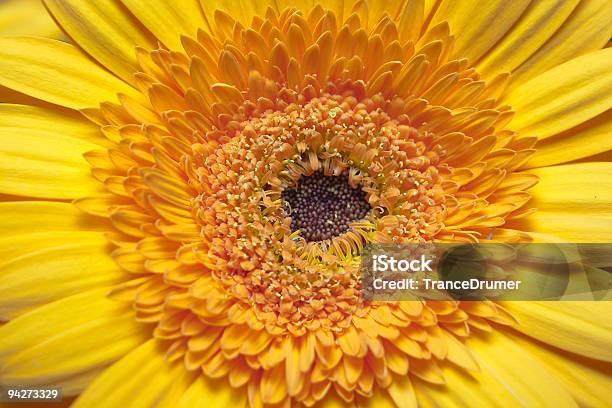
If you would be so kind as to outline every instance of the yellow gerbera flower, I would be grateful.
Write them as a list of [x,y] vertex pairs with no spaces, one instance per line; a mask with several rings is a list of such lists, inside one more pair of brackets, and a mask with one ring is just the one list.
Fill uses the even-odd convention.
[[34,37],[0,37],[0,85],[44,101],[36,105],[0,104],[0,320],[9,321],[0,328],[0,383],[8,385],[60,385],[77,407],[306,406],[606,406],[612,357],[611,306],[606,302],[364,302],[359,293],[358,259],[364,244],[387,242],[481,241],[514,242],[532,241],[612,242],[612,166],[606,158],[611,147],[612,49],[604,48],[612,33],[612,11],[607,0],[494,1],[279,1],[45,0],[45,6],[76,45]]

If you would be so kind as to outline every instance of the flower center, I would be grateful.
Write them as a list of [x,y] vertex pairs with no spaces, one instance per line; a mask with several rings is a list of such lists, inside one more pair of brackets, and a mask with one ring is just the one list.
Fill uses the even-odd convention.
[[362,189],[349,186],[348,175],[334,176],[325,176],[322,171],[317,171],[310,176],[301,178],[297,187],[284,190],[281,196],[288,205],[291,218],[291,231],[299,231],[302,237],[307,241],[320,241],[337,237],[349,230],[350,223],[363,219],[371,208],[366,199],[366,194]]

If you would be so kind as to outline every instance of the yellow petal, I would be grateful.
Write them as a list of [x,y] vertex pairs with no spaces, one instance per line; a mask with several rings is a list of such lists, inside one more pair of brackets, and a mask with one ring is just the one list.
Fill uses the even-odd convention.
[[570,407],[577,405],[565,387],[550,371],[514,342],[501,333],[494,332],[486,337],[472,336],[467,342],[476,356],[485,374],[493,377],[524,406],[534,407],[539,406]]
[[399,376],[394,378],[394,380],[389,387],[388,390],[390,396],[398,407],[407,408],[413,407],[417,407],[416,396],[409,376]]
[[287,398],[287,386],[285,376],[285,370],[283,364],[278,364],[274,367],[264,371],[260,381],[260,396],[263,402],[269,404],[276,404],[281,402]]
[[612,105],[612,49],[603,49],[574,59],[543,73],[520,86],[505,97],[505,103],[511,104],[516,113],[508,127],[523,134],[537,136],[540,140],[571,128],[592,118],[609,109]]
[[453,335],[443,329],[444,338],[445,336],[448,349],[446,358],[451,362],[463,368],[472,372],[478,371],[479,367],[468,347],[467,347]]
[[409,40],[416,42],[420,34],[422,28],[422,24],[424,20],[424,0],[407,0],[404,7],[401,11],[399,17],[398,28],[400,41],[405,42]]
[[480,407],[519,407],[519,403],[515,397],[487,372],[473,373],[469,376],[465,371],[453,366],[444,368],[444,376],[448,382],[444,386],[433,384],[417,379],[412,380],[419,406],[428,407],[465,407],[469,406]]
[[81,395],[71,407],[84,408],[97,407],[102,408],[107,407],[111,408],[118,407],[152,407],[165,397],[166,391],[172,388],[173,382],[180,378],[185,369],[182,362],[167,363],[164,359],[166,347],[153,338],[130,352],[100,375]]
[[[581,163],[547,167],[529,170],[528,172],[539,177],[540,182],[530,189],[534,199],[530,204],[543,211],[571,213],[581,213],[606,215],[612,213],[612,163],[594,162],[592,163]],[[571,219],[569,213],[567,217]]]
[[200,375],[200,371],[189,371],[185,369],[183,363],[177,365],[182,366],[178,373],[172,378],[172,384],[165,392],[155,407],[158,408],[175,408],[178,402],[189,388],[196,378]]
[[76,198],[84,196],[93,195],[102,191],[102,184],[95,180],[90,173],[90,167],[82,156],[85,151],[96,149],[96,145],[72,137],[61,135],[50,135],[44,131],[19,128],[0,128],[0,193],[32,197],[67,199]]
[[527,337],[518,335],[509,336],[520,346],[545,365],[548,370],[558,378],[582,406],[599,407],[607,406],[609,391],[612,387],[612,379],[609,374],[607,365],[597,361],[579,357],[533,341]]
[[73,205],[69,203],[42,201],[13,201],[11,202],[0,202],[0,238],[29,233],[53,231],[109,231],[113,228],[109,223],[99,218],[86,215]]
[[[253,17],[256,16],[264,17],[266,9],[270,4],[270,2],[253,0],[218,0],[214,2],[204,0],[200,0],[200,4],[209,22],[210,21],[214,21],[214,16],[215,10],[220,10],[226,13],[238,21],[244,26],[249,26]],[[292,4],[291,7],[299,7],[299,4]],[[281,10],[288,5],[281,5]],[[313,7],[311,3],[310,8]]]
[[35,106],[54,109],[59,107],[58,106],[42,100],[30,96],[16,91],[0,85],[0,102],[5,103]]
[[[583,208],[581,212],[543,211],[544,210],[537,211],[527,217],[514,221],[508,225],[522,231],[540,233],[559,238],[562,242],[581,243],[608,243],[612,241],[612,217],[608,215],[603,215],[600,213],[589,214],[589,208]],[[548,238],[547,242],[555,242]]]
[[0,268],[23,256],[51,247],[61,247],[79,242],[98,242],[105,237],[103,233],[92,231],[88,232],[82,231],[53,231],[49,232],[27,233],[18,235],[14,235],[4,238],[0,238]]
[[[538,211],[526,217],[510,222],[509,227],[546,236],[551,236],[566,242],[610,242],[612,238],[612,217],[609,210],[612,205],[610,194],[610,163],[605,163],[596,162],[571,164],[528,171],[533,172],[543,177],[533,190],[534,194],[534,207],[539,207]],[[549,237],[547,242],[557,242]]]
[[84,212],[89,214],[108,218],[114,206],[134,204],[128,199],[112,194],[105,194],[94,197],[86,197],[72,201],[74,205]]
[[612,109],[578,126],[542,141],[537,144],[535,153],[523,168],[529,168],[540,167],[568,162],[587,157],[612,150],[612,139],[610,136],[612,133]]
[[508,32],[499,43],[476,64],[478,72],[487,77],[491,77],[498,73],[505,72],[510,72],[519,66],[545,43],[565,21],[579,2],[579,0],[553,0],[551,1],[532,1],[518,21]]
[[289,395],[295,396],[303,385],[303,375],[300,370],[299,366],[300,358],[299,340],[292,340],[291,337],[285,341],[286,348],[285,371],[286,382]]
[[82,390],[94,375],[99,374],[104,367],[144,341],[147,331],[134,320],[129,305],[110,300],[107,296],[109,289],[95,289],[48,304],[16,318],[0,328],[0,383],[35,385],[61,385],[65,394],[72,395]]
[[196,408],[201,406],[203,401],[206,401],[206,405],[213,407],[245,407],[247,398],[245,390],[236,389],[230,386],[225,379],[213,380],[201,374],[187,390],[177,404],[175,408]]
[[106,297],[110,289],[104,288],[91,290],[44,305],[20,316],[2,326],[2,336],[0,340],[0,359],[17,352],[22,349],[30,347],[61,331],[65,331],[109,313],[115,313],[125,306]]
[[[368,1],[367,4],[368,17],[367,20],[367,27],[374,27],[385,13],[394,18],[400,11],[401,6],[403,6],[403,2],[395,2],[373,1]],[[353,2],[347,1],[347,5],[351,6]],[[306,9],[307,12],[310,9]],[[347,16],[350,14],[346,14]]]
[[160,41],[168,47],[175,50],[182,50],[182,45],[180,39],[180,35],[196,36],[198,28],[206,28],[207,24],[197,0],[177,0],[173,1],[157,0],[151,0],[144,2],[141,0],[121,0],[124,5],[141,21],[143,25],[151,31]]
[[468,58],[471,62],[475,62],[497,42],[516,21],[529,4],[528,0],[509,1],[499,0],[489,0],[476,2],[469,0],[443,0],[436,12],[431,24],[433,26],[438,23],[446,20],[449,24],[451,34],[457,38],[453,51],[454,55],[459,58]]
[[612,35],[612,27],[610,23],[612,19],[612,9],[608,0],[582,0],[568,18],[548,41],[533,54],[529,59],[513,72],[512,81],[508,87],[512,88],[520,85],[537,75],[574,58],[602,48]]
[[0,33],[3,35],[36,35],[59,39],[63,37],[61,30],[56,25],[51,17],[49,16],[41,2],[37,0],[5,0],[0,3]]
[[97,107],[100,102],[107,101],[116,101],[116,93],[124,93],[139,98],[137,91],[90,60],[75,47],[60,41],[31,37],[2,37],[0,41],[0,58],[3,62],[0,66],[0,84],[7,87],[43,100],[74,109]]
[[518,319],[519,323],[516,329],[533,338],[570,352],[594,359],[612,362],[612,322],[609,317],[610,313],[610,306],[608,302],[583,301],[585,302],[566,301],[564,302],[505,302],[504,306]]
[[134,83],[133,74],[138,71],[136,60],[135,47],[141,46],[147,49],[156,49],[156,43],[154,37],[124,8],[114,0],[97,0],[93,2],[78,0],[43,0],[49,11],[71,38],[88,53],[114,73],[129,83]]
[[440,1],[438,0],[425,0],[424,3],[424,20],[426,21],[431,18],[433,13],[439,5]]
[[40,248],[28,253],[24,253],[8,259],[0,265],[0,318],[5,320],[34,307],[85,290],[124,281],[127,275],[111,260],[108,242],[102,233],[75,234],[75,242],[57,242],[49,241],[41,244]]
[[103,146],[109,146],[109,141],[102,134],[99,127],[88,120],[80,114],[76,112],[58,107],[54,109],[33,106],[12,104],[4,103],[0,105],[0,129],[7,128],[27,129],[39,132],[47,133],[49,137],[56,135],[61,132],[61,135],[79,139],[91,143]]
[[556,379],[536,360],[501,334],[495,333],[482,338],[476,336],[470,337],[469,345],[483,370],[469,375],[464,371],[451,367],[444,367],[444,375],[447,380],[446,386],[433,385],[419,380],[413,381],[419,404],[425,407],[463,407],[467,406],[488,407],[512,407],[539,406],[576,407],[575,403],[563,385]]
[[[374,394],[370,397],[365,397],[362,399],[357,398],[356,405],[357,408],[396,408],[398,407],[388,392],[375,388],[374,389]],[[332,397],[336,398],[338,400],[337,407],[345,407],[346,404],[336,396],[330,393],[325,398],[322,402],[325,402]],[[414,394],[414,390],[409,390],[406,392]]]

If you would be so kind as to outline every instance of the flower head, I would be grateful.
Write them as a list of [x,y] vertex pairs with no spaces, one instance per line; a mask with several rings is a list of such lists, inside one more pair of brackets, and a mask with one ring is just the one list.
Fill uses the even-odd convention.
[[[557,153],[538,156],[538,147],[561,143],[558,134],[584,122],[588,128],[608,125],[610,101],[584,82],[596,77],[604,89],[610,88],[610,51],[605,49],[565,62],[608,37],[593,34],[594,43],[567,57],[557,57],[558,68],[538,56],[565,34],[542,22],[544,5],[490,3],[476,26],[448,1],[427,11],[420,1],[406,1],[388,10],[380,2],[241,7],[184,1],[181,6],[159,3],[146,7],[134,1],[101,5],[50,0],[45,3],[57,21],[84,50],[115,74],[108,73],[71,46],[33,39],[0,39],[12,61],[0,70],[0,84],[79,112],[83,117],[62,108],[10,107],[23,115],[57,115],[69,134],[58,139],[84,155],[93,175],[57,173],[69,183],[87,179],[86,184],[61,192],[42,181],[43,190],[3,189],[2,193],[74,200],[85,230],[103,231],[113,249],[103,248],[120,268],[73,285],[65,284],[57,294],[73,295],[80,290],[105,287],[102,304],[129,321],[119,336],[135,331],[97,360],[49,374],[48,381],[65,380],[75,394],[83,388],[82,377],[127,354],[89,386],[75,405],[92,406],[118,375],[145,363],[143,374],[163,370],[159,390],[151,392],[168,404],[196,404],[215,387],[223,388],[214,401],[255,406],[312,405],[336,400],[346,404],[390,403],[404,408],[437,395],[442,384],[451,398],[459,398],[461,378],[473,372],[479,384],[496,385],[507,399],[535,398],[526,384],[504,383],[491,370],[514,374],[517,366],[493,362],[505,346],[517,351],[519,361],[530,362],[530,356],[502,333],[510,333],[523,309],[486,301],[368,302],[360,296],[359,258],[364,246],[371,243],[452,242],[525,242],[541,238],[530,229],[542,201],[530,193],[540,177],[551,179],[549,171],[527,170],[532,163],[555,164]],[[4,315],[17,318],[1,329],[13,335],[0,350],[6,383],[35,379],[11,348],[23,316],[21,307],[9,307]],[[25,53],[39,50],[67,58],[56,63],[22,63],[14,46],[21,43]],[[580,87],[548,104],[550,78],[569,88]],[[573,400],[571,395],[552,378],[543,383],[563,404]],[[583,4],[569,17],[572,8],[560,11],[571,24],[597,6]],[[540,23],[549,31],[531,42],[524,36]],[[560,125],[549,117],[566,112],[568,123]],[[522,62],[507,52],[516,48],[525,53]],[[511,55],[502,70],[495,68],[502,56]],[[31,84],[23,79],[33,71],[38,79]],[[547,373],[543,366],[533,362],[535,373]],[[152,339],[128,354],[128,350],[148,338]],[[39,307],[16,296],[15,302]],[[465,13],[479,12],[472,3]],[[600,167],[577,165],[597,172]],[[78,81],[83,73],[91,83]],[[566,342],[552,344],[567,350]],[[590,150],[571,159],[598,152]]]

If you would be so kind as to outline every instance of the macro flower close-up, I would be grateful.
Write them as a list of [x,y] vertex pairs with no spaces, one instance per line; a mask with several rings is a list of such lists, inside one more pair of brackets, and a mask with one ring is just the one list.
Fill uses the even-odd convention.
[[[602,293],[587,301],[547,301],[440,300],[374,301],[363,298],[360,264],[364,248],[374,244],[443,243],[612,243],[612,47],[612,8],[608,0],[371,0],[235,0],[43,0],[45,11],[63,34],[0,32],[0,387],[61,387],[64,400],[76,407],[514,407],[607,407],[612,386],[612,297]],[[598,276],[605,276],[612,265],[612,252],[598,254]],[[0,9],[0,21],[11,21],[11,12]]]

